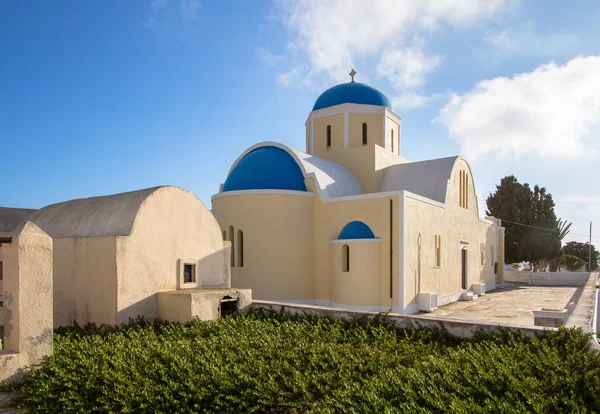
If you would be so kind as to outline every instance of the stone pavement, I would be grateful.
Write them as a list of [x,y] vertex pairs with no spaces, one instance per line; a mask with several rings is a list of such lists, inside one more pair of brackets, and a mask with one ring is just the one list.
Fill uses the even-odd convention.
[[442,306],[430,313],[420,313],[419,317],[432,318],[448,318],[466,321],[484,321],[490,323],[499,323],[526,326],[534,326],[533,310],[541,308],[563,309],[570,303],[577,300],[583,289],[582,287],[556,286],[536,286],[513,284],[507,285],[505,287],[491,291],[473,301],[460,301]]
[[0,393],[0,414],[8,414],[19,413],[23,411],[13,407],[8,407],[15,396],[15,394],[11,393]]

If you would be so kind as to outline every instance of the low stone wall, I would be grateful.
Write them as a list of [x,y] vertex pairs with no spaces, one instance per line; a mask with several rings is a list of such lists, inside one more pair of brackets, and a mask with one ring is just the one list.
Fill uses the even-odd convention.
[[504,282],[524,283],[541,286],[584,286],[587,282],[590,276],[591,272],[541,272],[519,271],[504,271]]
[[[393,322],[401,328],[419,327],[429,328],[443,326],[450,333],[458,337],[467,338],[473,336],[473,333],[479,330],[483,330],[487,332],[494,332],[501,328],[507,328],[518,329],[524,332],[529,336],[533,336],[538,333],[548,330],[555,330],[555,328],[489,323],[478,321],[466,321],[449,318],[424,318],[417,315],[403,315],[390,313],[386,315],[386,319]],[[366,311],[360,311],[337,308],[325,307],[310,305],[293,304],[280,302],[264,301],[254,300],[249,308],[254,309],[272,309],[276,311],[284,310],[293,314],[301,314],[305,313],[320,317],[326,317],[333,320],[346,319],[365,316],[370,317],[374,317],[381,313]]]

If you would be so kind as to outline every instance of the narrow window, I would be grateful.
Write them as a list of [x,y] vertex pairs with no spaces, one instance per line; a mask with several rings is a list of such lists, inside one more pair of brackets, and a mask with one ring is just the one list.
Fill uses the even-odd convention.
[[238,231],[238,267],[243,267],[244,255],[243,235],[243,231],[239,230]]
[[392,129],[391,132],[391,151],[394,152],[394,129]]
[[3,280],[3,263],[4,262],[0,261],[0,281]]
[[224,231],[223,229],[222,234],[223,241],[226,241],[227,237],[227,234],[225,230]]
[[195,281],[195,265],[191,264],[184,264],[184,283],[194,283]]
[[331,146],[331,127],[329,124],[327,127],[327,148],[330,148]]
[[441,236],[436,234],[435,239],[435,264],[436,268],[441,266]]
[[343,245],[342,248],[342,272],[349,272],[350,263],[350,259],[349,246],[347,245]]
[[367,145],[367,125],[368,124],[364,123],[362,125],[362,143],[363,145]]
[[229,237],[231,244],[231,256],[230,263],[231,267],[235,267],[235,238],[234,227],[230,225],[229,230]]
[[484,264],[485,252],[484,247],[484,243],[481,243],[480,246],[480,258],[481,266],[485,265]]

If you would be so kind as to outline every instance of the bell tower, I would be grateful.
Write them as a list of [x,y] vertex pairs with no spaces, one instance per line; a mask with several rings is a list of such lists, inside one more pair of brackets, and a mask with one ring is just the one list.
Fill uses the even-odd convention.
[[368,85],[355,82],[356,71],[352,69],[349,74],[350,82],[334,86],[321,94],[316,101],[305,124],[306,130],[306,153],[347,165],[358,177],[366,192],[378,192],[380,181],[377,172],[388,166],[404,162],[401,156],[401,119],[391,108],[391,102],[382,92]]

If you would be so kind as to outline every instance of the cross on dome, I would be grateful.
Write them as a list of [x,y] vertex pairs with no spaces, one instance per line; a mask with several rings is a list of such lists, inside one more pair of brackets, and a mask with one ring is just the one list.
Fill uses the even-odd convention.
[[354,77],[357,73],[353,68],[349,74],[351,77],[351,82],[354,82]]

